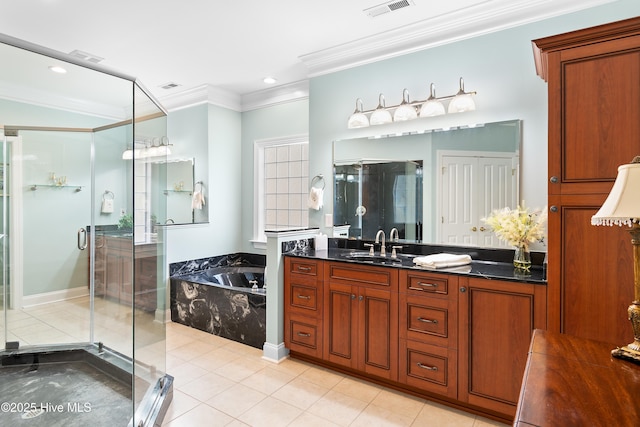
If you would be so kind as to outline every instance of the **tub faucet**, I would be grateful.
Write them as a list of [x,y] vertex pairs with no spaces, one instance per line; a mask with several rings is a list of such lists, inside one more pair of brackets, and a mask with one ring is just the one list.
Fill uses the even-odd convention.
[[377,233],[375,238],[375,242],[376,244],[380,243],[379,239],[381,234],[382,238],[381,241],[381,245],[380,256],[384,257],[385,255],[386,257],[385,238],[385,234],[384,232],[381,228]]
[[[394,228],[391,229],[389,237],[389,241],[392,242],[398,242],[399,240],[399,234],[398,229],[394,227]],[[394,232],[395,234],[395,241],[394,238]]]

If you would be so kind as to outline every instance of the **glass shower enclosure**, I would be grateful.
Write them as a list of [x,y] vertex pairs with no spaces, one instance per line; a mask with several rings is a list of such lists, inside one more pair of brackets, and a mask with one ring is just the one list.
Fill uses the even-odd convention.
[[167,301],[163,227],[156,226],[166,220],[166,201],[159,189],[166,188],[166,176],[151,165],[167,161],[166,112],[135,78],[0,33],[0,199],[0,425],[35,425],[148,426],[160,424],[172,396],[172,377],[166,374],[165,320]]

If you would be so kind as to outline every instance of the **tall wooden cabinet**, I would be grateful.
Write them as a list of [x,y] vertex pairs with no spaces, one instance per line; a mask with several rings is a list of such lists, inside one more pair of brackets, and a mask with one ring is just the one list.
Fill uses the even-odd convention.
[[549,119],[548,198],[549,211],[548,230],[548,329],[595,340],[625,344],[633,338],[631,326],[626,317],[626,310],[633,297],[633,261],[629,234],[624,227],[595,227],[589,221],[605,200],[616,178],[618,165],[629,163],[640,151],[640,17],[532,41],[537,71],[548,84]]

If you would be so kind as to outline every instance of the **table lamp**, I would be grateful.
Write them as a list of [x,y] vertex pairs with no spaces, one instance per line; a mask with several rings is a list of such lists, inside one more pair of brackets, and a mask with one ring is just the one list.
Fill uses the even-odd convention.
[[611,191],[604,203],[591,220],[592,225],[626,225],[630,227],[631,241],[633,248],[634,270],[634,300],[628,308],[628,317],[632,324],[634,337],[633,343],[612,350],[612,356],[640,364],[640,156],[636,156],[631,163],[619,166],[617,176]]

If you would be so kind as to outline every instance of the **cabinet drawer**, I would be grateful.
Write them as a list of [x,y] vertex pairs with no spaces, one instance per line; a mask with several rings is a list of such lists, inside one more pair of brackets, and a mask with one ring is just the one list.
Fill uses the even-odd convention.
[[321,328],[315,319],[307,318],[300,316],[290,315],[285,325],[285,345],[292,351],[305,354],[311,356],[320,358],[322,355],[322,346]]
[[290,273],[295,274],[299,274],[303,275],[314,276],[314,277],[318,275],[318,264],[316,261],[310,260],[305,259],[291,258],[289,264],[289,269]]
[[445,395],[453,398],[457,397],[457,352],[453,349],[444,348],[407,340],[400,340],[400,381],[423,390]]
[[398,280],[398,270],[395,268],[353,264],[345,263],[326,263],[325,277],[333,282],[351,285],[365,285],[371,287],[384,287],[391,291],[397,292]]
[[318,289],[316,286],[303,284],[291,283],[290,286],[289,298],[288,303],[291,308],[304,310],[309,312],[310,315],[315,315],[318,311]]
[[401,292],[406,292],[414,294],[424,294],[422,293],[441,295],[448,295],[451,286],[454,290],[457,283],[454,283],[457,279],[451,276],[443,274],[433,274],[403,270],[401,273]]
[[456,312],[457,299],[452,296],[448,299],[428,297],[423,295],[417,296],[405,294],[400,294],[400,312],[399,337],[432,344],[444,347],[458,348],[456,340],[457,310]]
[[428,307],[410,303],[407,306],[407,330],[415,332],[434,335],[442,337],[447,337],[448,323],[448,315],[447,310],[433,307]]

